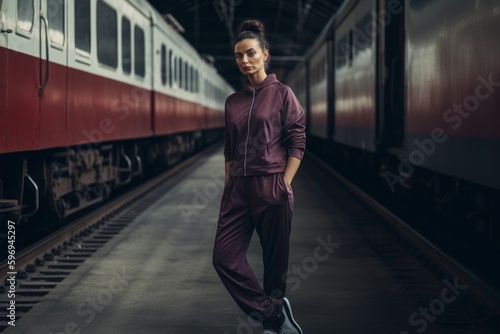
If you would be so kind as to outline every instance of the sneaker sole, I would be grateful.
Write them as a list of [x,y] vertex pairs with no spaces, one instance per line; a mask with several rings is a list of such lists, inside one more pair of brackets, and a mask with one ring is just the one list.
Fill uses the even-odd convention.
[[285,311],[289,320],[290,320],[292,324],[298,332],[299,334],[303,334],[303,333],[300,327],[293,317],[290,303],[287,298],[283,298],[284,308]]

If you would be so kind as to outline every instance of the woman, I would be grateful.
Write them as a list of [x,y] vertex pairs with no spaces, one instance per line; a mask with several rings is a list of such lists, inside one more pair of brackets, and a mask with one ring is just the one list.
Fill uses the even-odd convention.
[[[225,114],[226,128],[224,154],[225,158],[225,188],[221,203],[220,212],[214,247],[213,264],[222,281],[236,302],[245,313],[263,323],[264,333],[303,333],[293,318],[289,301],[285,297],[291,224],[293,205],[292,181],[298,169],[305,150],[305,131],[303,110],[291,89],[279,82],[274,74],[267,74],[270,56],[263,23],[256,20],[247,20],[240,25],[240,32],[234,43],[236,62],[240,70],[248,79],[242,90],[233,94],[226,99]],[[258,233],[263,250],[264,276],[262,289],[247,260],[246,254],[254,229]]]

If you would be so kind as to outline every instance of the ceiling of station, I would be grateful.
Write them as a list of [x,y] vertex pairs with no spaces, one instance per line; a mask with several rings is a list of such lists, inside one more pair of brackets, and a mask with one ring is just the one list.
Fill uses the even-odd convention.
[[314,42],[332,16],[345,0],[178,0],[174,1],[158,0],[148,0],[162,15],[171,14],[184,29],[183,36],[202,54],[210,55],[215,60],[214,64],[218,70],[236,89],[240,88],[245,79],[236,66],[233,49],[233,40],[240,24],[245,18],[260,19],[265,25],[268,40],[270,44],[271,62],[271,71],[275,73],[280,80],[284,79],[287,72],[293,69]]

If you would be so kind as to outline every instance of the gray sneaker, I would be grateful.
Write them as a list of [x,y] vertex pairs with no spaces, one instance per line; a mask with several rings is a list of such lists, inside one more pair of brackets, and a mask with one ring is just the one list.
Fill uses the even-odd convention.
[[281,327],[280,330],[279,334],[303,334],[303,332],[293,317],[293,316],[290,303],[287,298],[283,298],[283,308],[282,313],[284,316],[284,322]]
[[262,334],[279,334],[277,332],[270,330],[264,330]]

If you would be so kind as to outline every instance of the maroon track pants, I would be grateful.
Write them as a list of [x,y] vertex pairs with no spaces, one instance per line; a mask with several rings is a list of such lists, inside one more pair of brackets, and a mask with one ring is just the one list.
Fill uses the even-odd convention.
[[[284,182],[282,173],[268,175],[240,177],[231,177],[226,184],[222,198],[213,254],[213,264],[222,281],[233,298],[245,313],[255,319],[264,323],[274,321],[281,314],[282,300],[285,294],[289,251],[289,242],[293,205],[293,194],[288,191]],[[259,283],[247,260],[246,254],[254,229],[258,233],[263,252],[264,275],[262,288]]]

